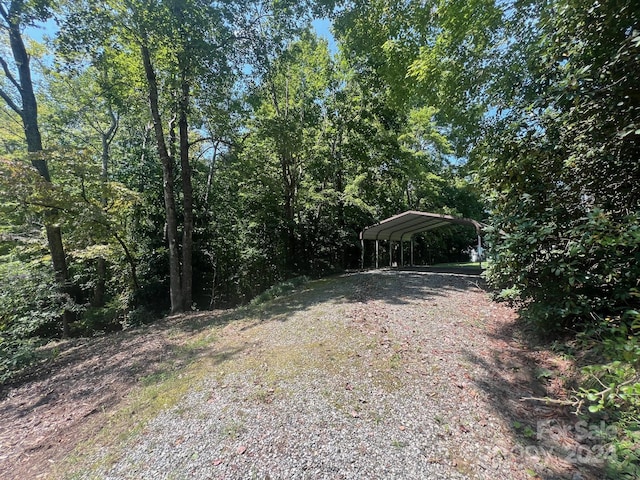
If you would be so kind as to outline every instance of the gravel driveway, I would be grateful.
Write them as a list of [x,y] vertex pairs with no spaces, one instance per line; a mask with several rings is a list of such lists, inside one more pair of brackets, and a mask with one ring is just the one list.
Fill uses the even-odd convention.
[[513,338],[515,315],[508,307],[492,303],[479,277],[417,272],[373,271],[313,282],[291,295],[250,310],[250,316],[216,327],[216,338],[196,358],[201,374],[181,399],[143,425],[138,432],[92,455],[93,468],[76,473],[73,478],[138,479],[512,479],[591,478],[579,466],[556,456],[541,456],[527,447],[535,434],[535,421],[558,413],[540,406],[533,410],[519,399],[524,396],[546,394],[534,375],[536,355]]

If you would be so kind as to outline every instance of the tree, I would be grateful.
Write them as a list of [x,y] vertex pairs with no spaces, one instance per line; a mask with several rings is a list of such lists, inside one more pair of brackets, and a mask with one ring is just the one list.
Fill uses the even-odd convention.
[[318,103],[322,102],[322,94],[328,87],[328,78],[331,72],[331,67],[326,42],[320,42],[309,34],[305,34],[300,41],[290,44],[288,48],[268,66],[268,73],[264,76],[262,98],[257,113],[257,133],[261,139],[269,139],[278,164],[282,198],[285,254],[290,270],[296,270],[296,260],[299,256],[296,227],[302,183],[305,173],[306,166],[312,155],[312,149],[318,134],[317,126],[320,122],[320,110]]
[[[104,191],[100,200],[106,212],[108,205],[107,191],[110,178],[112,144],[116,138],[124,103],[117,97],[122,96],[121,87],[122,78],[118,78],[117,65],[114,55],[104,52],[98,62],[81,71],[65,71],[64,67],[59,67],[59,72],[50,71],[43,103],[45,110],[42,116],[45,135],[55,138],[57,143],[62,147],[94,152],[97,161],[100,165],[100,176]],[[104,307],[108,264],[104,257],[97,257],[95,261],[96,267],[96,277],[92,302],[94,307]]]
[[505,12],[510,6],[501,6],[493,0],[456,0],[444,2],[433,0],[412,0],[400,2],[389,0],[360,0],[353,2],[337,2],[342,6],[335,15],[335,31],[348,58],[362,78],[378,94],[385,91],[390,104],[399,106],[435,108],[435,121],[448,129],[447,136],[457,154],[466,158],[478,135],[483,115],[495,105],[495,96],[511,78],[511,68],[504,52],[512,43],[505,35]]
[[630,1],[604,3],[558,0],[538,18],[538,51],[533,53],[543,62],[532,64],[528,95],[523,95],[504,118],[495,123],[485,151],[485,160],[480,170],[490,196],[494,230],[492,237],[495,260],[490,273],[491,283],[525,306],[530,318],[545,329],[574,328],[583,329],[603,318],[620,318],[638,307],[640,188],[639,140],[640,102],[639,78],[640,26],[639,12]]
[[[46,20],[50,15],[49,5],[45,2],[33,5],[20,1],[0,2],[0,15],[4,23],[0,27],[7,32],[17,76],[12,72],[6,59],[0,56],[0,64],[6,78],[17,93],[18,100],[4,89],[0,89],[0,96],[6,103],[21,119],[24,129],[24,133],[28,152],[33,153],[32,164],[47,183],[52,183],[46,159],[41,153],[43,149],[42,140],[38,123],[38,106],[34,91],[30,65],[30,57],[27,51],[22,35],[22,29],[33,22]],[[56,279],[61,291],[65,293],[69,292],[69,277],[60,226],[55,223],[55,215],[52,210],[45,213],[45,227]],[[63,314],[62,323],[63,336],[68,336],[71,313],[66,309]]]
[[[89,33],[103,30],[92,48],[98,51],[111,41],[121,44],[125,50],[137,52],[145,82],[158,156],[162,165],[169,259],[171,309],[175,313],[192,307],[193,209],[193,185],[189,151],[191,144],[189,137],[192,131],[189,125],[197,79],[209,79],[226,71],[226,53],[231,46],[231,37],[224,6],[196,0],[190,2],[166,1],[115,2],[97,15],[91,5],[75,7],[64,26],[69,39],[66,43],[73,49],[77,43],[82,49]],[[179,156],[183,220],[180,225],[175,180],[175,158]],[[176,120],[166,121],[172,114]],[[174,134],[177,119],[178,135]],[[85,21],[88,28],[79,27]],[[178,236],[182,227],[182,242]]]
[[[72,272],[83,279],[81,283],[92,286],[91,307],[99,309],[105,306],[105,302],[113,298],[115,292],[107,292],[107,283],[110,278],[109,272],[129,270],[129,275],[118,285],[123,289],[114,296],[122,295],[123,291],[135,294],[140,287],[137,272],[137,263],[133,241],[128,236],[126,225],[131,219],[132,205],[141,201],[122,182],[118,182],[119,167],[113,164],[112,151],[115,144],[117,154],[122,153],[120,143],[131,139],[118,139],[117,134],[120,129],[123,115],[134,122],[136,94],[124,81],[126,73],[121,67],[124,59],[120,51],[105,49],[92,65],[84,65],[82,69],[69,67],[73,64],[65,62],[62,55],[57,58],[58,71],[49,71],[46,89],[43,93],[43,131],[45,136],[56,139],[61,148],[76,152],[76,160],[70,160],[67,155],[58,155],[57,175],[64,180],[64,189],[71,198],[79,198],[87,212],[79,212],[67,202],[60,210],[68,214],[73,210],[75,222],[68,222],[69,256],[73,259],[79,258],[81,267],[71,264]],[[115,257],[112,247],[123,252],[126,268],[111,268],[104,253],[113,261]],[[81,194],[69,191],[79,182],[83,185]],[[103,208],[101,215],[94,211],[99,205]],[[114,203],[119,206],[118,212],[114,211]]]

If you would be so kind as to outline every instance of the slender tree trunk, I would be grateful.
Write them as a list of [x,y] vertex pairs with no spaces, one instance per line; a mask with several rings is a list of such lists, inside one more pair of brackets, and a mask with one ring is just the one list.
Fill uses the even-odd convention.
[[139,283],[137,275],[137,264],[134,258],[126,244],[114,231],[114,236],[121,246],[125,254],[128,263],[129,263],[132,282],[135,291],[139,290]]
[[[10,80],[16,84],[20,93],[23,108],[19,108],[5,95],[1,95],[5,100],[21,117],[24,129],[28,152],[35,153],[42,151],[42,141],[39,129],[37,103],[34,92],[30,68],[30,58],[27,52],[21,35],[20,12],[13,11],[15,2],[12,2],[9,13],[2,6],[0,12],[7,22],[11,49],[18,72],[18,81],[11,76]],[[54,212],[46,212],[45,217],[45,227],[56,280],[59,289],[66,296],[70,297],[70,283],[60,227],[54,221]],[[46,160],[42,158],[33,158],[32,164],[47,182],[52,182]],[[62,318],[62,334],[65,338],[69,336],[69,326],[72,319],[72,313],[65,308]]]
[[285,154],[281,154],[281,166],[283,179],[284,195],[284,215],[286,224],[285,231],[286,264],[288,269],[292,272],[296,270],[298,262],[296,256],[297,244],[295,232],[295,203],[296,188],[294,175],[296,174],[292,171],[293,160],[290,155]]
[[[69,299],[71,298],[71,288],[62,239],[61,230],[58,225],[52,225],[47,222],[45,226],[50,251],[54,268],[56,282],[61,292]],[[65,308],[62,317],[62,334],[63,338],[68,338],[70,333],[70,325],[73,320],[73,315],[71,311]]]
[[[336,162],[335,189],[342,194],[344,193],[345,186],[344,177],[345,176],[344,165],[341,149],[342,147],[343,133],[340,128],[332,146],[332,156]],[[341,195],[338,204],[338,224],[343,232],[346,226],[344,196]],[[339,263],[342,268],[346,268],[346,250],[339,239],[336,240],[340,243],[337,255],[340,258]]]
[[181,290],[180,265],[179,247],[178,246],[177,219],[173,180],[173,161],[168,152],[163,130],[159,109],[157,80],[151,60],[150,52],[146,44],[141,44],[141,51],[142,58],[149,89],[149,102],[159,156],[163,167],[163,188],[167,228],[167,237],[169,252],[170,284],[171,313],[183,312],[183,302]]
[[[95,307],[102,307],[105,303],[106,277],[107,267],[105,258],[99,257],[96,262],[96,272],[97,278],[93,293],[92,305]],[[102,156],[101,182],[104,190],[108,177],[108,170],[109,148],[108,137],[105,132],[101,132]],[[104,191],[101,195],[101,202],[103,209],[105,208],[107,201]]]
[[188,123],[189,100],[190,88],[189,84],[186,79],[186,72],[183,71],[183,76],[181,82],[181,93],[179,105],[179,135],[181,170],[183,197],[183,228],[182,251],[182,288],[183,306],[184,310],[189,311],[192,305],[192,287],[193,283],[192,262],[193,238],[194,221],[193,218],[193,198],[192,173],[189,158]]
[[[101,197],[101,204],[104,210],[107,205],[107,199],[104,191],[108,180],[108,170],[110,155],[110,145],[111,141],[115,135],[118,123],[117,118],[111,109],[109,110],[111,121],[109,128],[105,131],[100,131],[102,152],[101,157],[102,164],[101,173],[101,180],[103,191]],[[102,307],[105,303],[107,265],[106,258],[100,257],[97,259],[96,270],[97,279],[92,303],[94,307]]]
[[206,190],[205,194],[204,203],[205,208],[209,206],[209,197],[214,174],[216,161],[217,153],[219,142],[214,142],[214,149],[211,162],[209,168],[207,179]]

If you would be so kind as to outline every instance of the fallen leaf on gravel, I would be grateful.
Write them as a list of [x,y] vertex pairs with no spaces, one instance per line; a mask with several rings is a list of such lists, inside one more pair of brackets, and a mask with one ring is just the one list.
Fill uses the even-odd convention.
[[352,417],[355,418],[360,418],[360,414],[358,412],[354,411],[352,411],[351,414]]
[[247,447],[243,445],[241,445],[236,449],[236,453],[239,455],[241,455],[245,453],[247,449]]
[[212,464],[215,466],[221,465],[220,464],[224,461],[221,459],[216,459],[212,461]]

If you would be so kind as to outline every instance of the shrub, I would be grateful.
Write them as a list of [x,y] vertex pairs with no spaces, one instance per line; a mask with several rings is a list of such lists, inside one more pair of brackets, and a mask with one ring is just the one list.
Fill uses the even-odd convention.
[[299,276],[280,283],[273,286],[252,299],[250,303],[253,305],[258,305],[290,293],[298,287],[310,281],[309,278],[305,276]]
[[602,319],[594,329],[581,335],[583,346],[598,353],[602,362],[582,368],[584,380],[576,396],[588,405],[588,410],[593,414],[606,416],[616,428],[617,435],[606,439],[613,446],[615,453],[607,467],[610,478],[623,479],[639,478],[640,474],[640,413],[640,341],[638,335],[640,331],[640,314],[633,309],[618,319],[610,318]]
[[64,309],[70,307],[69,301],[54,288],[55,283],[51,268],[41,262],[26,263],[5,257],[0,265],[0,382],[4,382],[20,370],[37,359],[36,348],[43,343],[43,333],[60,332],[59,319]]

